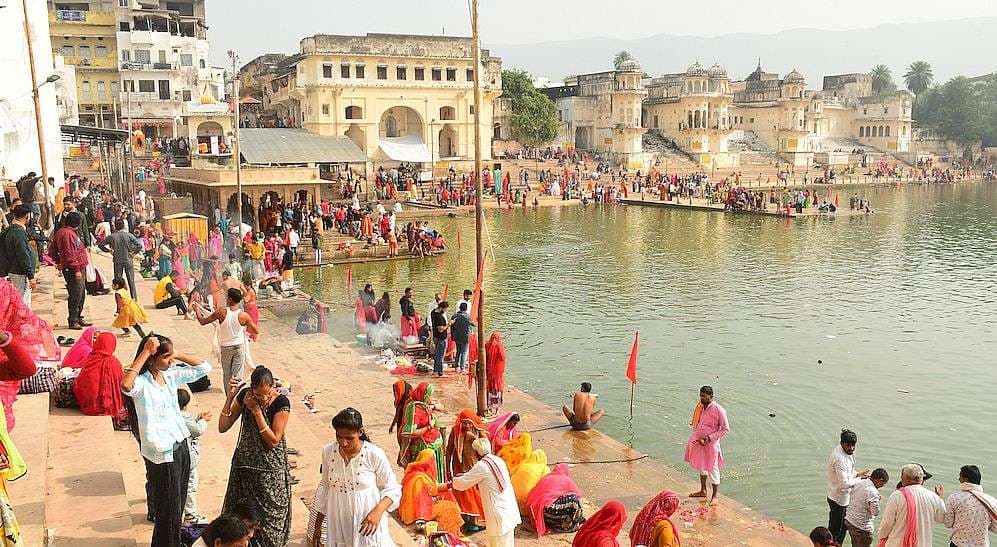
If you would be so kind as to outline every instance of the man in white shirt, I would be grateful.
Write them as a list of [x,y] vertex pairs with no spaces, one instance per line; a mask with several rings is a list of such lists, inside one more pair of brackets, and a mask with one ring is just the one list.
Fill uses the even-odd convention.
[[924,478],[924,470],[919,464],[907,464],[901,470],[901,488],[893,492],[887,502],[880,525],[880,539],[884,547],[901,547],[905,545],[905,536],[908,532],[907,517],[909,511],[914,511],[915,528],[912,532],[914,541],[914,547],[932,547],[933,533],[933,525],[944,521],[946,509],[944,501],[940,497],[944,493],[941,485],[936,486],[933,492],[922,485]]
[[292,227],[289,233],[288,238],[288,244],[295,258],[299,257],[298,256],[298,248],[300,244],[300,236],[295,228]]
[[[473,292],[469,289],[463,289],[463,298],[456,303],[456,310],[461,310],[461,303],[466,304],[467,312],[469,314],[471,313],[472,309]],[[474,319],[472,316],[472,320]]]
[[981,484],[982,474],[976,465],[965,465],[960,470],[960,491],[950,495],[945,504],[944,526],[953,530],[950,542],[953,547],[990,547],[989,532],[997,533],[997,499],[984,493]]
[[845,522],[851,542],[852,547],[871,547],[873,540],[874,525],[873,520],[880,512],[881,497],[879,491],[889,480],[889,475],[885,469],[879,468],[872,472],[868,479],[861,479],[857,485],[851,491],[849,503],[846,510]]
[[860,481],[868,476],[868,470],[856,473],[854,466],[854,453],[857,443],[857,436],[852,430],[844,429],[840,433],[839,444],[831,452],[827,468],[828,484],[828,490],[827,499],[829,507],[829,522],[828,527],[837,543],[842,543],[846,534],[845,517],[851,491]]
[[486,531],[489,547],[512,547],[514,543],[514,534],[516,527],[522,522],[507,466],[502,459],[492,454],[491,446],[487,438],[479,438],[472,443],[472,447],[481,458],[467,473],[455,477],[447,486],[462,492],[478,485],[485,515]]

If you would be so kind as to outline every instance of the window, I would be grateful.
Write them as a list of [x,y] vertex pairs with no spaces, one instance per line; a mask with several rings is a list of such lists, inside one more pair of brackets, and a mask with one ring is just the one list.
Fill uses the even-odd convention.
[[97,96],[102,98],[105,96],[106,92],[106,85],[105,81],[98,81],[96,86],[97,92]]
[[889,108],[888,106],[884,106],[883,112],[884,110],[884,115],[889,113]]
[[151,54],[150,50],[144,49],[136,49],[135,52],[135,61],[141,63],[151,63]]
[[91,92],[91,83],[88,81],[83,81],[81,86],[83,98],[89,100]]
[[192,54],[180,53],[180,65],[184,67],[189,67],[193,66],[193,58]]
[[130,26],[129,22],[125,21],[121,21],[123,22],[119,22],[119,31],[124,32],[129,32],[130,30]]
[[199,59],[199,66],[201,69],[205,69],[206,67],[206,65],[205,60],[201,59],[200,61]]
[[80,45],[78,49],[79,55],[80,57],[87,58],[91,57],[91,47],[87,45]]
[[466,70],[466,80],[470,82],[474,80],[474,70],[470,68],[469,68],[467,69]]
[[125,8],[129,7],[129,0],[119,0],[118,5],[119,3],[119,7]]
[[456,119],[456,112],[454,108],[449,106],[445,106],[440,108],[439,112],[440,120],[444,120],[451,121]]
[[447,68],[446,71],[446,80],[449,81],[456,81],[456,69],[454,68]]
[[111,81],[110,84],[110,90],[112,94],[113,95],[118,93],[119,89],[119,85],[117,81]]
[[66,56],[75,56],[75,49],[73,45],[62,45],[60,51],[61,55]]
[[358,106],[348,106],[345,110],[345,115],[346,119],[353,120],[358,119],[362,119],[363,115],[362,112],[362,108]]
[[359,64],[355,66],[355,72],[356,78],[361,79],[365,78],[365,65],[361,64]]
[[328,104],[322,104],[321,109],[322,115],[328,116],[330,111],[329,106]]
[[432,68],[431,71],[431,77],[433,81],[441,81],[442,79],[442,69],[438,68]]
[[890,128],[891,127],[887,126],[885,128],[885,135],[886,137],[890,137]]
[[400,67],[396,67],[396,80],[407,80],[407,68],[403,66],[398,66]]
[[122,88],[124,91],[135,92],[135,85],[133,80],[123,80],[122,83]]
[[182,94],[183,101],[188,102],[192,100],[192,94],[191,90],[184,90],[183,89]]
[[155,80],[139,80],[138,91],[148,93],[155,92]]
[[131,58],[131,51],[126,49],[121,51],[121,60],[124,62],[130,62]]
[[654,115],[653,118],[653,126],[654,128],[658,128],[659,126],[659,120],[658,115]]
[[415,67],[414,71],[415,73],[415,80],[421,81],[425,79],[425,76],[424,71],[425,71],[424,67]]
[[340,66],[341,70],[341,78],[348,79],[350,76],[350,65],[346,64],[343,64]]
[[167,100],[171,99],[170,86],[170,80],[159,80],[159,98],[163,100]]
[[330,64],[322,64],[322,74],[323,78],[327,78],[328,79],[333,77],[333,66]]
[[749,118],[749,123],[755,123],[755,118]]
[[469,106],[469,113],[470,115],[474,115],[475,111],[474,110],[474,106],[473,104]]
[[377,79],[382,80],[387,80],[387,66],[380,65],[376,67],[376,71]]
[[158,53],[158,62],[161,63],[167,63],[167,52],[164,50],[159,50]]
[[860,127],[859,136],[861,138],[865,137],[865,129],[864,127]]
[[107,46],[97,45],[94,50],[96,58],[97,57],[103,58],[108,56],[108,50]]

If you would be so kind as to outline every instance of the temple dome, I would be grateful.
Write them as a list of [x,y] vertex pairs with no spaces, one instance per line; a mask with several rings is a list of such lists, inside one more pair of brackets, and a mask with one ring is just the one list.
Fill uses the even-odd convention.
[[788,83],[801,83],[805,81],[803,75],[794,68],[791,72],[786,75],[784,81]]
[[718,64],[714,64],[708,71],[708,75],[712,78],[725,78],[728,76],[727,72],[723,67]]
[[640,64],[636,59],[629,59],[622,62],[618,70],[621,72],[639,73],[643,71]]
[[707,72],[701,64],[697,61],[687,69],[686,74],[689,76],[706,76]]

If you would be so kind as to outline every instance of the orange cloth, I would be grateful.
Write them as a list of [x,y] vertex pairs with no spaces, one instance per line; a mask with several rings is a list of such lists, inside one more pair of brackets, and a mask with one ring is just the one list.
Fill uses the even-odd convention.
[[694,410],[691,420],[691,426],[694,428],[698,426],[703,410],[703,404],[697,404]]
[[[402,491],[398,512],[403,524],[411,524],[418,520],[433,520],[439,515],[449,525],[456,509],[456,517],[460,520],[459,509],[450,492],[440,492],[436,468],[435,450],[427,449],[419,453],[417,459],[408,465],[401,483]],[[454,504],[450,506],[440,502],[448,502]]]
[[[450,433],[445,454],[445,470],[448,481],[455,476],[468,472],[480,459],[474,451],[470,449],[470,444],[477,438],[486,436],[484,424],[473,410],[465,408],[458,415]],[[475,516],[478,523],[483,523],[485,515],[479,489],[475,486],[467,490],[453,492],[462,513]]]
[[504,460],[511,475],[526,458],[532,454],[532,440],[529,433],[524,432],[515,437],[505,444],[499,451],[497,455]]

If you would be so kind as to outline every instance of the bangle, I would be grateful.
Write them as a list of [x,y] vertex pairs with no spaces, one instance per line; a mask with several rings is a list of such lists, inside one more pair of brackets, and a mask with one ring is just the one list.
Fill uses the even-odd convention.
[[230,411],[228,412],[221,412],[221,415],[228,417],[232,416],[232,412]]
[[259,430],[259,433],[263,433],[265,431],[269,430],[270,428],[269,426],[265,426],[263,429]]
[[123,369],[124,374],[125,373],[129,373],[134,372],[136,371],[132,368],[134,367],[127,367]]

